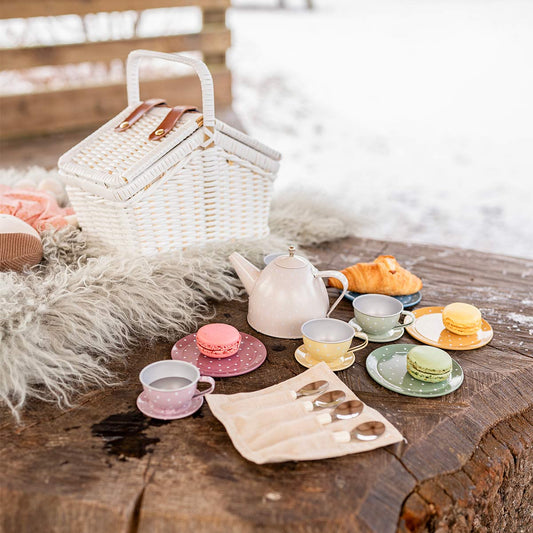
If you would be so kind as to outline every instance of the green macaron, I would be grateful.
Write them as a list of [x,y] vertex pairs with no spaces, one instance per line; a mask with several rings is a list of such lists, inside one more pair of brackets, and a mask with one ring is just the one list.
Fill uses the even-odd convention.
[[441,349],[429,346],[415,346],[407,353],[407,371],[413,377],[421,381],[434,383],[444,381],[449,378],[452,368],[452,360],[448,353]]

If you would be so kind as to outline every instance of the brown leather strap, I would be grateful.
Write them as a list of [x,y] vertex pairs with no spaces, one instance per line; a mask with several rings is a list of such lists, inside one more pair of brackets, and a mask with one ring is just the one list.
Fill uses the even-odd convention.
[[155,140],[163,138],[168,132],[172,130],[181,117],[188,111],[197,111],[197,107],[187,106],[176,106],[171,109],[164,119],[154,131],[149,135],[149,140]]
[[160,105],[166,104],[165,100],[159,99],[150,99],[143,102],[120,124],[114,129],[117,131],[125,131],[133,125],[149,111],[154,107]]

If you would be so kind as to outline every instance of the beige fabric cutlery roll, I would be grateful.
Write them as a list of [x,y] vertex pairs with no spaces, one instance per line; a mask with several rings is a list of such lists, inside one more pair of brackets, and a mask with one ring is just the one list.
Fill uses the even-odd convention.
[[[288,390],[280,390],[270,393],[266,393],[263,395],[257,397],[254,402],[253,409],[272,407],[289,403],[294,400],[292,391]],[[238,394],[232,395],[233,401],[224,408],[227,413],[246,414],[246,409],[250,406],[249,398],[247,393],[242,393]]]
[[[294,400],[288,392],[298,390],[308,383],[323,379],[330,383],[328,390],[341,390],[345,392],[347,400],[358,398],[329,368],[325,363],[320,363],[297,376],[279,384],[255,392],[230,395],[213,394],[205,396],[213,413],[224,425],[235,447],[245,458],[258,464],[275,462],[322,459],[367,451],[402,441],[403,437],[398,430],[377,411],[366,405],[360,415],[350,420],[336,421],[322,426],[317,419],[318,414],[332,411],[332,409],[321,409],[310,412],[305,409],[304,403],[314,400],[319,394]],[[349,431],[362,423],[370,420],[381,421],[386,425],[385,434],[373,441],[362,441],[354,440],[344,443],[337,442],[334,437],[334,433],[340,431]]]
[[255,451],[274,446],[280,442],[280,436],[282,436],[283,442],[303,435],[307,436],[311,434],[322,432],[322,427],[317,418],[316,413],[295,420],[290,419],[273,426],[255,434],[249,441],[249,447]]
[[299,420],[307,416],[309,413],[305,408],[303,402],[297,401],[291,399],[287,403],[275,407],[265,408],[258,408],[246,415],[233,415],[233,425],[242,437],[246,439],[253,439],[256,435],[260,434],[265,430],[265,423],[269,424],[266,427],[276,427],[286,421],[292,421]]

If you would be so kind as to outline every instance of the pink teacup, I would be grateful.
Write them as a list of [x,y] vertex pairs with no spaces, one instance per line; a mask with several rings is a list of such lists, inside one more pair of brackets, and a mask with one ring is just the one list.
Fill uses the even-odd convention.
[[[155,362],[147,366],[140,372],[139,379],[142,384],[147,401],[157,410],[184,410],[188,408],[194,398],[210,393],[216,388],[213,378],[206,376],[201,376],[198,368],[192,364],[184,361],[170,360],[164,360]],[[210,384],[209,388],[203,391],[196,390],[198,382],[205,382]]]

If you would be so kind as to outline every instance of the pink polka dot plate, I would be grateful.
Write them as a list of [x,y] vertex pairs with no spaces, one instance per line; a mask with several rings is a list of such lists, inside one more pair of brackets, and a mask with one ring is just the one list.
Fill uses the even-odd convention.
[[144,414],[152,418],[163,420],[172,420],[184,418],[189,416],[196,412],[202,405],[204,400],[203,396],[193,398],[190,404],[184,408],[178,409],[159,409],[154,407],[148,400],[144,391],[138,396],[136,403],[139,410]]
[[242,340],[239,350],[235,355],[225,358],[210,358],[200,353],[196,344],[196,334],[189,335],[179,340],[173,347],[171,351],[171,359],[186,361],[193,364],[198,367],[202,375],[214,377],[230,377],[245,374],[258,368],[266,360],[267,352],[266,348],[263,343],[254,337],[240,331]]

